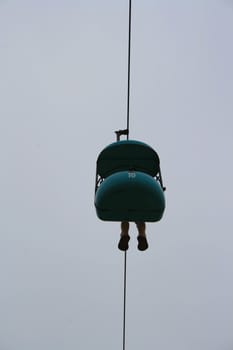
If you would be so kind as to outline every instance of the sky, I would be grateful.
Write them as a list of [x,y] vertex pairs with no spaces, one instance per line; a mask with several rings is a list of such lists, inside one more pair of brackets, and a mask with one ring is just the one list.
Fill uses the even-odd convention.
[[[123,287],[123,270],[124,254],[117,249],[120,231],[119,223],[100,221],[96,216],[94,205],[94,190],[96,159],[103,148],[115,140],[114,131],[126,127],[128,1],[40,0],[0,0],[0,213],[0,350],[42,350],[105,349],[118,350],[122,348]],[[233,3],[229,0],[144,0],[132,0],[132,37],[130,123],[130,138],[146,142],[158,151],[166,193],[166,211],[161,222],[147,225],[149,248],[146,252],[138,252],[135,225],[130,226],[130,247],[128,252],[127,285],[126,350],[152,349],[167,350],[233,350],[233,274],[232,201],[233,99]]]

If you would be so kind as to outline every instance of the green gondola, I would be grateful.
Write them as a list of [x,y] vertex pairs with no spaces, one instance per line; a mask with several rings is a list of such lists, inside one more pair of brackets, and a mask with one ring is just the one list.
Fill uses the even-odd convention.
[[99,154],[97,162],[95,198],[95,206],[97,215],[101,220],[108,221],[132,221],[137,222],[141,221],[148,222],[153,222],[158,221],[162,218],[165,207],[164,189],[160,169],[160,162],[158,154],[148,145],[142,142],[133,140],[125,140],[112,143]]

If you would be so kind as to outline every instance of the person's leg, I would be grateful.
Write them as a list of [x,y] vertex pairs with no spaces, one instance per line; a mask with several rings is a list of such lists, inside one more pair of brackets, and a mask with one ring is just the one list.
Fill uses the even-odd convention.
[[128,233],[129,229],[129,222],[125,221],[123,222],[121,222],[121,236],[120,240],[118,244],[118,248],[123,251],[129,250],[128,249],[128,243],[130,239],[130,237]]
[[138,242],[138,249],[142,251],[146,250],[148,248],[148,244],[146,236],[146,226],[144,222],[136,222],[137,227],[138,231],[138,238],[137,236]]

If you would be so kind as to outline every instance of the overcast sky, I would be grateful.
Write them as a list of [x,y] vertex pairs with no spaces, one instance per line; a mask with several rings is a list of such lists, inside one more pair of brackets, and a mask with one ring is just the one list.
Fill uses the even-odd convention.
[[[113,130],[126,127],[126,106],[128,2],[124,0],[65,0],[0,0],[0,213],[0,350],[50,350],[105,349],[118,350],[122,348],[123,268],[124,254],[117,249],[120,231],[118,223],[103,222],[97,219],[93,205],[96,158],[103,147],[115,140]],[[164,350],[233,350],[233,240],[232,236],[233,180],[232,152],[233,148],[233,5],[231,0],[132,0],[132,81],[130,116],[130,137],[149,143],[159,153],[166,192],[167,208],[163,219],[159,223],[147,225],[149,250],[143,253],[137,250],[135,225],[131,225],[131,238],[128,256],[127,321],[126,350],[158,349]]]

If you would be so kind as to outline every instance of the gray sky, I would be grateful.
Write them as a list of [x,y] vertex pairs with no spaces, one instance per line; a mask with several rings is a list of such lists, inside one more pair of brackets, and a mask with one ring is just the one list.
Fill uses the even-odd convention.
[[[126,127],[127,21],[127,1],[88,1],[81,0],[15,1],[0,0],[0,159],[1,163],[0,182],[0,350],[40,350],[105,349],[118,350],[122,348],[123,255],[117,248],[120,224],[102,222],[97,219],[93,205],[96,158],[104,146],[114,141],[114,130]],[[155,349],[164,350],[233,350],[233,249],[232,226],[233,72],[233,6],[230,0],[209,0],[145,1],[133,0],[132,47],[131,138],[147,142],[159,152],[166,191],[167,208],[163,220],[156,224],[148,224],[149,251],[142,253],[136,249],[136,227],[131,224],[131,239],[128,257],[127,342],[127,350]]]

